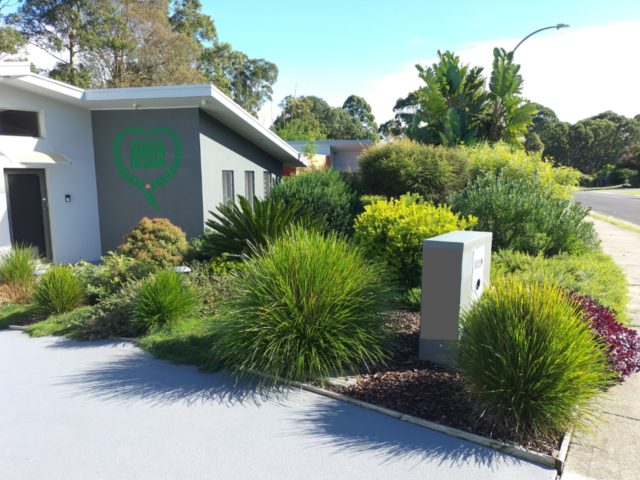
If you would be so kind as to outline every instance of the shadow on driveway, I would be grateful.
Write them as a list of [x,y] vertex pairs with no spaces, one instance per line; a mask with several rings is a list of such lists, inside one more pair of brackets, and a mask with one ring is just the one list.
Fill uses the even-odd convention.
[[[246,382],[239,382],[227,374],[209,374],[198,372],[195,367],[174,365],[155,359],[150,355],[128,345],[119,356],[108,361],[95,362],[79,373],[58,378],[54,385],[62,388],[66,395],[75,397],[84,395],[94,399],[114,401],[121,405],[139,402],[161,407],[178,403],[193,406],[217,403],[232,408],[262,405],[266,403],[287,408],[287,421],[283,422],[284,431],[279,436],[300,438],[304,449],[325,450],[328,455],[372,456],[379,459],[381,464],[405,461],[415,462],[414,467],[423,462],[456,467],[467,465],[489,467],[492,471],[498,468],[513,468],[530,463],[494,450],[388,417],[372,411],[314,394],[293,389],[288,394],[283,388],[266,391]],[[113,341],[83,342],[61,339],[48,348],[64,349],[116,347],[123,342]]]

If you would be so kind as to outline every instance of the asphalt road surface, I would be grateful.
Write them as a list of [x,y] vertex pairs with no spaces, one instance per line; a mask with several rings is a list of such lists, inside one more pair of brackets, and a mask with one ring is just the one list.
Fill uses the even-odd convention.
[[129,480],[252,480],[323,479],[340,480],[427,480],[555,480],[556,470],[343,402],[292,388],[288,396],[282,391],[269,394],[236,384],[231,378],[199,373],[194,367],[173,365],[154,358],[132,345],[110,340],[78,342],[58,337],[30,338],[18,331],[1,330],[0,337],[0,479],[4,480]]
[[601,213],[623,220],[637,224],[640,224],[640,195],[619,194],[609,193],[588,192],[586,193],[580,193],[575,195],[575,199],[580,202],[585,206],[591,207],[595,213]]

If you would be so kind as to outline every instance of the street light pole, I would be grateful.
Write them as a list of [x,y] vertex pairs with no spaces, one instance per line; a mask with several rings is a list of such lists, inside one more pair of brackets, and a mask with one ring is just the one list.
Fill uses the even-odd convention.
[[526,40],[532,36],[542,31],[549,29],[554,29],[554,28],[558,30],[562,28],[567,28],[571,26],[564,24],[557,24],[556,26],[552,26],[543,28],[535,31],[530,34],[527,36],[521,41],[519,43],[515,48],[514,53],[520,45]]

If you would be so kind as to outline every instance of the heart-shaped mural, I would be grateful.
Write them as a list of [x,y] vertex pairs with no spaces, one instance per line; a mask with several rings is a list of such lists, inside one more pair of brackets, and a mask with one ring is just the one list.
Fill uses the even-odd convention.
[[[122,178],[129,184],[143,193],[148,204],[160,211],[160,207],[156,203],[154,192],[174,178],[183,159],[182,143],[178,134],[168,127],[157,127],[148,132],[138,127],[130,127],[117,134],[113,146],[113,160]],[[138,139],[129,139],[129,152],[123,151],[123,143],[130,134],[136,134],[144,138]],[[166,169],[167,146],[173,146],[173,161]],[[165,138],[156,139],[146,138],[165,133],[170,138],[170,145],[166,145]],[[145,173],[143,177],[135,173],[141,170],[153,170],[153,172]]]

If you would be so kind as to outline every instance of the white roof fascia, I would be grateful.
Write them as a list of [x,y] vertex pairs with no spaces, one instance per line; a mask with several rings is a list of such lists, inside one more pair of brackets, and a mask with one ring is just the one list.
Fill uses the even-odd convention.
[[[0,83],[6,83],[14,87],[38,93],[91,110],[133,108],[133,103],[142,103],[139,108],[145,108],[144,102],[147,108],[167,108],[162,100],[174,100],[169,108],[190,107],[197,107],[202,109],[282,162],[284,166],[308,166],[310,162],[294,148],[260,123],[257,119],[212,85],[194,85],[85,90],[33,73],[24,74],[24,64],[19,69],[7,68],[7,63],[0,63]],[[176,104],[175,99],[185,99],[184,103]],[[124,102],[131,102],[131,106],[125,106]]]

